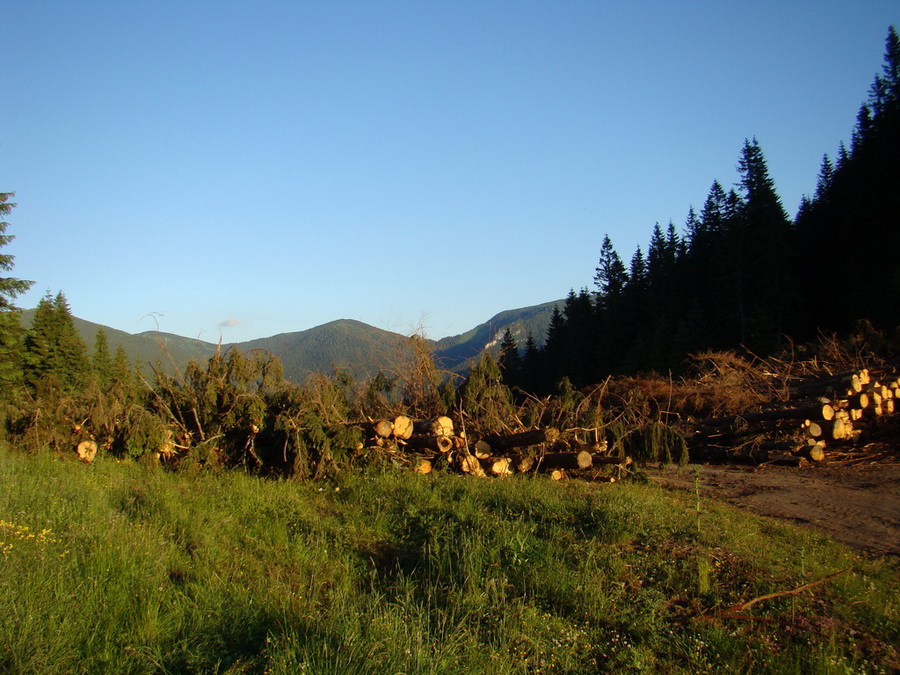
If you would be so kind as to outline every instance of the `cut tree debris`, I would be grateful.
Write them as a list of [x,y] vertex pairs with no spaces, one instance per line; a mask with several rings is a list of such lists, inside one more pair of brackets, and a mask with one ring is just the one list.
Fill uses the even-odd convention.
[[703,461],[718,461],[768,463],[799,466],[826,461],[846,460],[848,454],[865,454],[868,441],[877,433],[877,427],[895,414],[895,399],[900,398],[900,374],[893,370],[881,369],[876,379],[867,368],[803,381],[795,380],[787,382],[788,399],[776,407],[698,421],[687,425],[692,459]]

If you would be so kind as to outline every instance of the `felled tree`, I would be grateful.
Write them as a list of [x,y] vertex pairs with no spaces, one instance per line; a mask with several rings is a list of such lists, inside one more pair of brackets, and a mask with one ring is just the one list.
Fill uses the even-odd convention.
[[502,382],[500,369],[496,361],[490,354],[485,352],[471,369],[467,378],[462,386],[461,399],[463,412],[470,421],[471,427],[482,433],[487,431],[498,432],[511,431],[510,425],[515,418],[515,408],[511,391]]

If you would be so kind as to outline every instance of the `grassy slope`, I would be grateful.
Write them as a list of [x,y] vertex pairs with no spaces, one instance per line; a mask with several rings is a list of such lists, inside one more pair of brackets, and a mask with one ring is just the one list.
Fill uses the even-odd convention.
[[[878,672],[898,657],[889,645],[900,643],[900,585],[895,566],[865,559],[823,538],[703,501],[679,494],[643,484],[596,485],[535,479],[482,481],[453,475],[418,476],[405,473],[355,475],[338,484],[269,481],[240,474],[178,474],[104,458],[90,466],[49,456],[31,457],[0,451],[0,672],[83,673],[219,672],[242,673],[382,673],[799,672]],[[708,610],[801,584],[850,566],[853,572],[798,595],[761,602],[744,612],[757,620],[701,619]]]

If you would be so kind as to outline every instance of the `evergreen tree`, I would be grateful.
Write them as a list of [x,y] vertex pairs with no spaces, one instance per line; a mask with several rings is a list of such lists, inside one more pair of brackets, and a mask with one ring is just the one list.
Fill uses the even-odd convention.
[[[566,321],[558,306],[554,306],[548,326],[543,348],[541,362],[541,370],[537,379],[536,388],[539,393],[546,393],[550,391],[553,385],[559,378],[562,366],[562,357],[564,352],[567,333]],[[570,297],[575,292],[570,290]]]
[[815,197],[816,201],[821,201],[825,199],[833,181],[835,169],[828,155],[824,154],[819,175],[817,179],[817,185]]
[[[29,289],[33,282],[9,277],[0,277],[0,392],[6,397],[22,379],[22,344],[21,313],[14,303],[15,298]],[[16,205],[8,201],[14,193],[0,193],[0,249],[9,244],[15,237],[6,233],[9,225],[4,219]],[[0,253],[0,270],[8,272],[14,268],[14,255]]]
[[555,377],[567,376],[578,386],[590,383],[596,377],[596,346],[597,326],[595,309],[591,295],[587,288],[582,288],[577,295],[571,291],[564,304],[565,329],[559,370]]
[[508,327],[504,332],[500,346],[500,351],[499,364],[502,374],[503,382],[511,387],[516,386],[520,386],[522,365],[517,343],[512,334],[511,330]]
[[743,309],[742,341],[752,349],[767,352],[779,344],[785,331],[793,327],[793,315],[797,305],[795,287],[796,283],[791,273],[793,250],[792,224],[786,213],[776,192],[758,141],[754,138],[745,142],[739,163],[743,204],[740,214],[739,260],[735,260],[742,268],[740,302]]
[[[878,328],[892,329],[900,323],[900,298],[895,291],[900,285],[900,273],[894,259],[900,247],[900,75],[900,39],[892,26],[887,35],[884,63],[870,90],[869,100],[859,108],[849,153],[841,144],[829,181],[820,180],[814,200],[797,215],[798,248],[804,254],[797,259],[807,305],[810,309],[801,337],[813,337],[818,329],[842,331],[850,329],[859,319],[868,319]],[[879,281],[873,284],[866,274],[849,274],[835,285],[826,302],[822,298],[819,277],[821,269],[839,269],[848,260],[864,260],[866,268],[879,271]]]
[[522,366],[520,388],[528,392],[539,392],[542,374],[541,353],[532,334],[529,332],[526,339],[524,351],[522,358]]
[[594,281],[596,286],[597,302],[598,307],[608,308],[620,302],[628,279],[626,270],[608,235],[603,240],[598,265],[595,271]]
[[109,352],[108,338],[105,330],[101,328],[96,332],[94,349],[92,359],[92,363],[95,374],[102,387],[108,387],[112,380],[113,362]]
[[74,325],[74,321],[65,296],[60,291],[54,298],[48,292],[41,300],[35,313],[32,327],[25,340],[26,362],[26,381],[35,388],[42,379],[51,378],[58,385],[65,389],[71,389],[81,384],[88,369],[87,350]]

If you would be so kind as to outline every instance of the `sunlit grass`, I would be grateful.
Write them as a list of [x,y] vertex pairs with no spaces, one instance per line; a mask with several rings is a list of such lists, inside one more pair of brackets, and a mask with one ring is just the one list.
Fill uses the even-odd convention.
[[[27,457],[0,449],[0,672],[85,673],[229,672],[234,673],[461,673],[724,672],[888,672],[897,657],[900,582],[891,564],[869,560],[820,537],[703,501],[698,519],[695,497],[640,483],[607,485],[534,479],[480,480],[448,474],[425,476],[403,473],[350,475],[340,482],[278,482],[235,473],[169,473],[135,463],[105,459],[86,465],[49,456]],[[754,620],[717,619],[716,610],[769,592],[787,590],[849,566],[853,572],[798,596],[778,598],[753,606]]]

